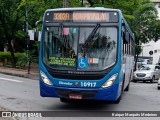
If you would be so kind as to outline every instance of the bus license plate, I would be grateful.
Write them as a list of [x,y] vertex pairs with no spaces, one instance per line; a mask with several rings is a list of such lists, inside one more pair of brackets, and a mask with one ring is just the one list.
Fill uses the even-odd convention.
[[69,94],[69,99],[82,99],[82,95],[74,94]]

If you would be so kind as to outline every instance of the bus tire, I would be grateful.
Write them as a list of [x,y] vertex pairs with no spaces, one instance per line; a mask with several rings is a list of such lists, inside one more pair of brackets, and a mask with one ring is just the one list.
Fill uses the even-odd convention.
[[[123,80],[121,91],[121,94],[116,101],[114,101],[115,104],[119,104],[122,98],[124,86],[124,82],[125,80]],[[125,77],[123,78],[125,79]]]
[[114,100],[114,104],[119,104],[121,100],[122,96],[121,94],[118,99],[115,101]]
[[66,103],[68,103],[70,101],[66,98],[60,98],[60,101]]
[[124,91],[129,91],[130,83],[128,83],[128,84]]
[[129,91],[130,84],[132,72],[130,75],[129,82],[127,86],[124,91]]

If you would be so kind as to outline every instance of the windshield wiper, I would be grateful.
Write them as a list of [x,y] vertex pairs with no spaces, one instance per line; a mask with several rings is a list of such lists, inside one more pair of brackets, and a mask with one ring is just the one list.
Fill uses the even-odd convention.
[[64,23],[60,23],[59,25],[61,29],[61,30],[62,42],[64,38],[63,37],[63,27],[64,29],[63,24]]
[[64,34],[63,27],[64,29],[63,23],[60,23],[61,33],[62,43],[64,46],[64,47],[68,48],[67,44],[68,46],[67,41],[67,40]]
[[84,56],[85,58],[86,50],[88,43],[92,41],[94,37],[94,36],[98,29],[100,25],[100,23],[97,23],[96,25],[86,40],[82,47],[83,54],[83,58]]
[[83,48],[86,48],[87,44],[93,39],[94,35],[97,31],[100,25],[100,23],[97,23],[96,25],[88,37],[83,45]]
[[[68,55],[72,53],[72,56],[74,52],[72,48],[69,43],[69,40],[67,39],[67,35],[64,34],[64,27],[63,23],[58,24],[60,25],[61,31],[61,36],[62,42],[61,40],[62,44],[62,55],[67,54],[68,54]],[[69,29],[69,28],[68,27],[68,29]]]

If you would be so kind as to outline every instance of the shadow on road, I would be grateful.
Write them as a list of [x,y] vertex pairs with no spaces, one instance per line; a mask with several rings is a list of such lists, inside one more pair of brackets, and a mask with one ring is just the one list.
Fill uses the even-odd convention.
[[158,83],[158,79],[157,81],[156,79],[154,83],[152,83],[149,81],[142,81],[132,82],[136,84],[137,83],[142,84],[146,83],[147,84],[157,84]]
[[[114,105],[114,102],[107,101],[109,102],[104,101],[100,101],[86,100],[80,101],[82,100],[73,100],[71,101],[70,101],[66,103],[59,102],[61,103],[57,105],[56,104],[56,109],[61,110],[67,110],[65,111],[72,110],[85,110],[87,111],[94,110],[98,111],[96,110],[106,110],[104,111],[109,110],[114,110],[114,108],[118,105]],[[50,109],[53,109],[51,110],[55,109],[55,105],[53,108],[51,107]]]

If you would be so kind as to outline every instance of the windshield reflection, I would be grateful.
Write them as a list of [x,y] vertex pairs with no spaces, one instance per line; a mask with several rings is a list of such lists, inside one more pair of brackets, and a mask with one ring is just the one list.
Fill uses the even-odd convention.
[[102,70],[114,64],[115,64],[117,51],[117,28],[115,27],[104,27],[100,26],[100,24],[95,25],[95,27],[69,27],[63,26],[63,24],[59,25],[61,26],[53,27],[46,27],[45,33],[45,37],[43,41],[43,62],[54,69],[69,70],[84,70],[93,71]]
[[142,66],[138,69],[141,70],[154,70],[155,66],[149,65],[145,65],[147,66]]

